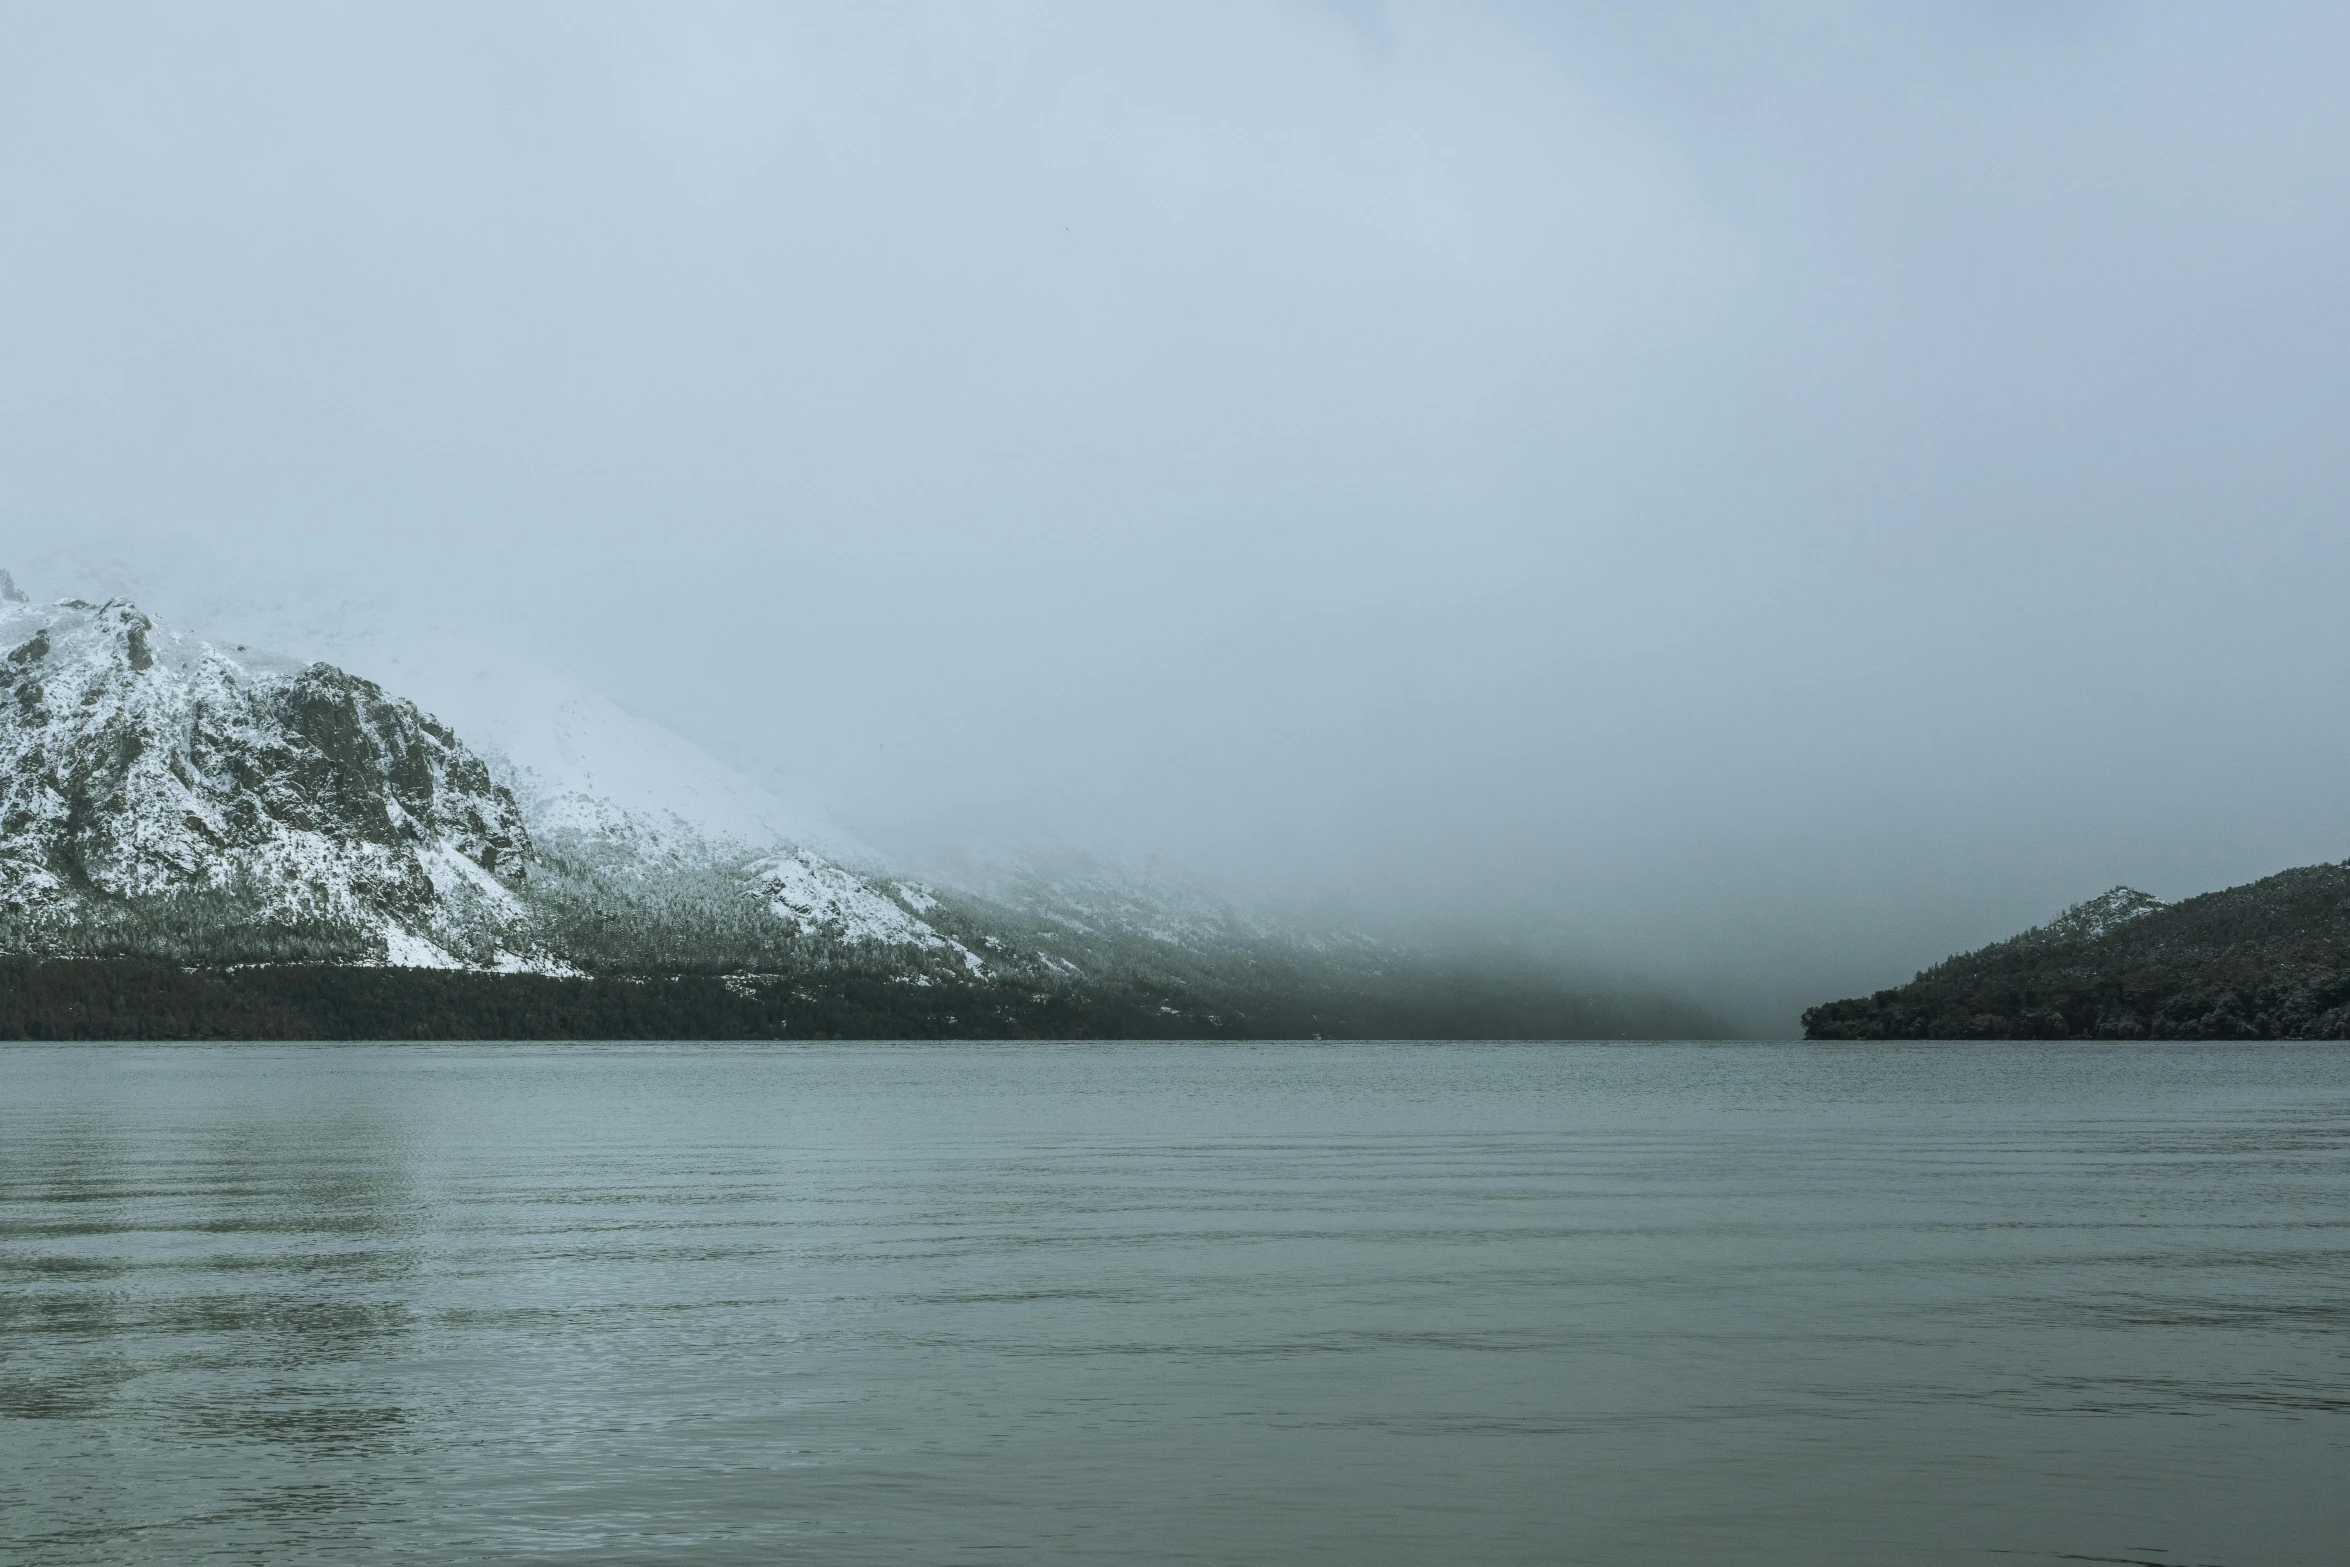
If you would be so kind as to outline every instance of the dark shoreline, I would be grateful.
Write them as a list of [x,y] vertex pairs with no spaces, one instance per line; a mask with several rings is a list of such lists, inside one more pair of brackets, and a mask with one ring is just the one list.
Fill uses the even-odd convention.
[[1460,975],[1385,994],[1266,994],[1206,999],[1138,980],[1050,990],[983,982],[911,984],[893,975],[837,972],[813,976],[550,976],[310,964],[193,969],[152,959],[0,957],[0,1040],[27,1041],[1093,1039],[1360,1039],[1715,1038],[1679,1009],[1629,1016],[1605,1001],[1565,994],[1527,994]]

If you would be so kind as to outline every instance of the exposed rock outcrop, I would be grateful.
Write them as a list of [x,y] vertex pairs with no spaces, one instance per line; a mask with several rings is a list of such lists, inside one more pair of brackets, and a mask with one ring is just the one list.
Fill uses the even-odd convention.
[[77,950],[92,931],[205,906],[206,918],[338,933],[380,959],[407,963],[504,965],[524,960],[529,836],[512,797],[454,735],[410,704],[330,665],[276,666],[173,633],[128,603],[0,606],[0,865],[0,908],[25,947]]

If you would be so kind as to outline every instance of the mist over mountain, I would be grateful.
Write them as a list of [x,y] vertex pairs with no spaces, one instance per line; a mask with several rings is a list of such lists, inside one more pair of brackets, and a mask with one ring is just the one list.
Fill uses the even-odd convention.
[[[480,720],[481,750],[417,702],[342,668],[199,639],[120,599],[33,604],[6,579],[0,612],[0,958],[77,961],[61,976],[18,964],[0,1011],[0,1033],[361,1034],[783,1032],[1422,1035],[1716,1034],[1723,1026],[1689,1004],[1633,987],[1576,987],[1556,972],[1476,964],[1121,873],[1083,857],[990,860],[937,883],[781,801],[671,733],[513,658],[436,639],[420,659],[378,651]],[[468,981],[364,980],[368,970],[542,977],[571,986],[486,989]]]

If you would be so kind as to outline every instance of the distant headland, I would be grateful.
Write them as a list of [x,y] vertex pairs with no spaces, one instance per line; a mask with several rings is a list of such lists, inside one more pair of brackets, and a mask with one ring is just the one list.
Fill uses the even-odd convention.
[[2288,870],[2253,883],[2168,904],[2124,886],[2072,908],[2050,923],[1927,969],[1906,985],[1810,1008],[1802,1018],[1806,1037],[1815,1040],[1942,1039],[2350,1039],[2350,861]]

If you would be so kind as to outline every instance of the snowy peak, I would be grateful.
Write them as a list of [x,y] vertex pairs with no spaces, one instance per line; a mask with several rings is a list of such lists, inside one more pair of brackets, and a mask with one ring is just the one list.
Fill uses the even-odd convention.
[[204,906],[212,918],[339,935],[382,961],[506,963],[524,911],[518,897],[530,845],[516,802],[452,733],[407,702],[328,664],[301,665],[226,650],[161,626],[131,603],[67,600],[54,605],[0,604],[0,915],[70,948],[75,934]]

